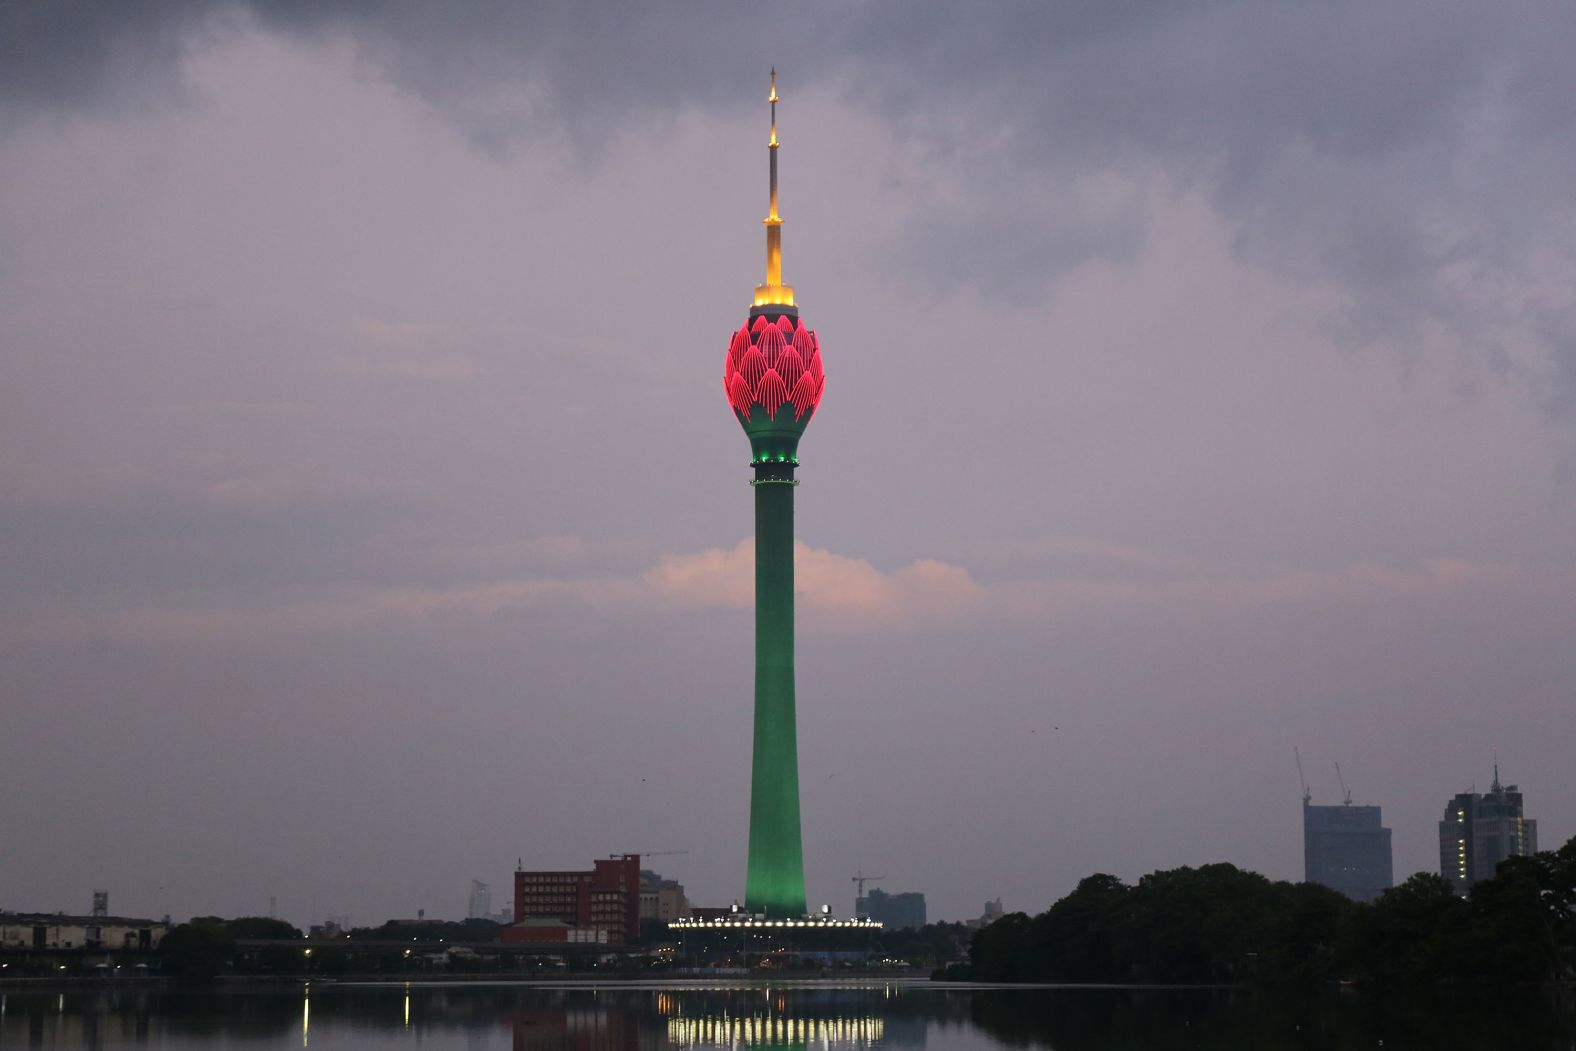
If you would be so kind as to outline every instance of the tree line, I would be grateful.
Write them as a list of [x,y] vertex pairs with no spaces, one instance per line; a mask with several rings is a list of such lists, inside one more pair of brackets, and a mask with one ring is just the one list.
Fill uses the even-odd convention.
[[1109,874],[1094,874],[1038,916],[1012,913],[975,933],[967,962],[938,972],[941,976],[986,981],[1302,984],[1347,981],[1376,986],[1455,981],[1539,983],[1576,979],[1576,840],[1555,851],[1507,859],[1493,878],[1476,883],[1467,898],[1456,896],[1442,876],[1419,872],[1369,904],[1357,903],[1324,886],[1276,881],[1225,863],[1156,871],[1129,885]]
[[[238,967],[248,974],[291,974],[303,971],[305,963],[304,948],[288,943],[301,941],[304,932],[285,921],[263,917],[242,917],[228,920],[214,916],[200,916],[170,929],[157,947],[164,972],[181,977],[208,977]],[[490,920],[470,919],[461,921],[388,921],[378,927],[360,927],[341,932],[343,947],[318,948],[313,969],[335,974],[349,969],[351,953],[363,968],[373,971],[403,968],[405,961],[395,952],[367,949],[366,942],[417,941],[428,943],[485,943],[498,941],[502,926]],[[241,941],[272,940],[282,943],[274,946],[240,946]]]

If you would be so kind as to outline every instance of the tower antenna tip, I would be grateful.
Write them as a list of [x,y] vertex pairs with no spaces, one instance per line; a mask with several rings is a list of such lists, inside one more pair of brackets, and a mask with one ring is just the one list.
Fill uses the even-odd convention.
[[781,231],[782,219],[778,211],[778,141],[776,129],[776,106],[779,100],[775,82],[776,73],[774,64],[771,68],[770,114],[769,159],[769,211],[765,221],[767,240],[767,258],[766,279],[764,284],[756,286],[754,306],[773,305],[794,306],[792,288],[782,283],[781,250]]

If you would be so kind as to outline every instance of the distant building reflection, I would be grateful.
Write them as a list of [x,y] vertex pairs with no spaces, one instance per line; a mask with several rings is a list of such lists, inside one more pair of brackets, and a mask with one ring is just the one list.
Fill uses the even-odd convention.
[[638,1016],[626,1011],[595,1008],[568,1008],[518,1013],[511,1018],[513,1048],[517,1051],[535,1051],[539,1049],[571,1049],[575,1051],[631,1050],[666,1047],[667,1043],[659,1029],[641,1026]]

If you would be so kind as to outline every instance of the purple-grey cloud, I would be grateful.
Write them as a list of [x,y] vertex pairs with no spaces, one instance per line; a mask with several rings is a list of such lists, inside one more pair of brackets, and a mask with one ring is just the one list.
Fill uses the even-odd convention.
[[[402,88],[433,103],[477,142],[495,150],[563,138],[594,159],[621,130],[670,128],[673,115],[694,110],[736,115],[756,100],[739,89],[775,60],[794,87],[831,83],[847,104],[867,108],[918,145],[941,176],[917,175],[911,207],[927,220],[884,250],[936,289],[971,287],[1022,302],[1042,294],[1068,269],[1090,259],[1128,258],[1145,226],[1142,207],[1094,205],[1066,191],[1088,178],[1154,179],[1201,190],[1232,226],[1238,251],[1298,279],[1334,283],[1346,297],[1329,322],[1356,344],[1444,326],[1475,353],[1534,383],[1551,408],[1571,399],[1570,304],[1557,294],[1506,303],[1503,286],[1531,283],[1550,255],[1569,270],[1567,187],[1576,175],[1576,124],[1567,103],[1576,81],[1557,41],[1576,17],[1566,5],[1528,0],[1510,9],[1347,3],[1314,9],[1226,2],[1176,9],[1080,4],[1026,9],[1013,5],[915,8],[908,4],[800,5],[792,14],[719,5],[700,17],[686,4],[482,4],[440,9],[421,4],[168,3],[131,15],[116,4],[9,8],[0,92],[16,108],[78,106],[118,100],[124,82],[171,76],[182,56],[243,13],[260,26],[302,38],[339,37]],[[1502,348],[1505,339],[1522,343],[1537,360]]]

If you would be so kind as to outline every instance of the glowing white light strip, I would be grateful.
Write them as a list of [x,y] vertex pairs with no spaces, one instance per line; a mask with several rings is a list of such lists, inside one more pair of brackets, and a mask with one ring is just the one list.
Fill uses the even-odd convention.
[[669,922],[667,928],[677,930],[700,930],[734,928],[801,928],[824,929],[836,928],[859,929],[883,929],[883,923],[866,919],[833,920],[829,919],[787,920],[773,920],[749,918],[731,919],[681,919]]

